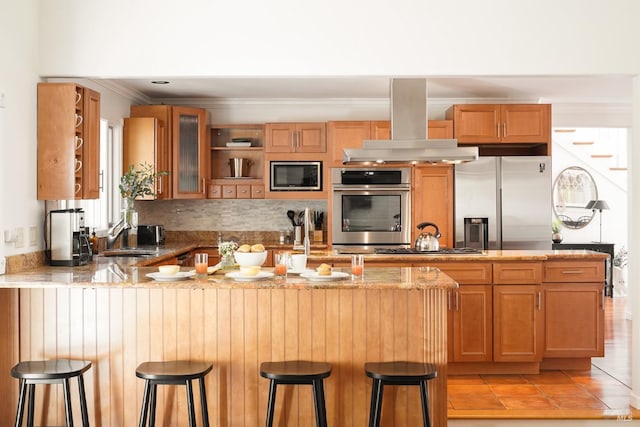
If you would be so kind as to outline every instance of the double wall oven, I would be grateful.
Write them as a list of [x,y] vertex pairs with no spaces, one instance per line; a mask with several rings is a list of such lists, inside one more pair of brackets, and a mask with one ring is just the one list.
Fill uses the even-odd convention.
[[331,240],[333,247],[388,247],[411,246],[410,206],[411,168],[333,168],[331,172],[332,224]]

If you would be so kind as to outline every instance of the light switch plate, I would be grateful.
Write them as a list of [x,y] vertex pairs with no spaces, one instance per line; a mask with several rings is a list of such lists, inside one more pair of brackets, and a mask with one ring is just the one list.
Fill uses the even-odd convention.
[[36,246],[37,244],[37,227],[35,226],[31,226],[29,229],[29,246]]
[[16,233],[15,248],[23,248],[24,246],[24,229],[23,227],[19,227],[15,229]]

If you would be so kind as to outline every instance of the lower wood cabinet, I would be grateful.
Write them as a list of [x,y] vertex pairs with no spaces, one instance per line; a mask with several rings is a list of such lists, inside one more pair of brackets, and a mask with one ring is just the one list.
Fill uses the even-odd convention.
[[497,362],[534,362],[542,360],[542,349],[543,323],[544,319],[542,313],[542,290],[540,285],[494,285],[493,290],[493,306],[494,310],[493,317],[494,324],[493,335],[493,360]]
[[452,362],[491,362],[493,358],[493,347],[492,342],[493,332],[492,285],[461,285],[453,294],[451,303],[452,309],[450,310],[451,318],[449,325],[451,342],[448,360]]
[[598,283],[543,284],[544,294],[545,316],[544,345],[544,357],[604,357],[604,322],[603,285]]
[[568,262],[550,261],[544,263],[544,281],[543,285],[545,314],[544,347],[543,357],[554,358],[561,358],[600,357],[604,355],[604,267],[602,262]]
[[453,186],[454,182],[453,165],[427,165],[425,166],[414,166],[412,173],[412,189],[411,193],[412,211],[412,240],[414,241],[422,232],[415,227],[423,222],[431,222],[437,225],[441,234],[439,241],[441,247],[455,247],[454,222],[454,199]]
[[449,294],[448,340],[448,362],[537,362],[542,360],[544,323],[541,280],[542,268],[539,262],[507,263],[440,263],[433,264],[459,283],[459,288]]

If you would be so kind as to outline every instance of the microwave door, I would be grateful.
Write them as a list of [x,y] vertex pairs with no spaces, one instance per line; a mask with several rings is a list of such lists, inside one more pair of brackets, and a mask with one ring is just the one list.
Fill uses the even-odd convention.
[[322,191],[321,178],[321,174],[322,162],[304,162],[272,161],[270,169],[270,191]]

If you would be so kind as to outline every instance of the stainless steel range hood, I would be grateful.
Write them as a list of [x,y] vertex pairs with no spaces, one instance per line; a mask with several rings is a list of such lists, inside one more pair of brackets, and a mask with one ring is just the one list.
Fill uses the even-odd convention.
[[422,78],[413,78],[409,79],[391,79],[391,140],[364,140],[361,148],[349,148],[343,150],[343,164],[364,164],[381,163],[385,164],[402,163],[459,163],[477,160],[478,156],[478,147],[458,147],[456,139],[427,139],[427,80]]

